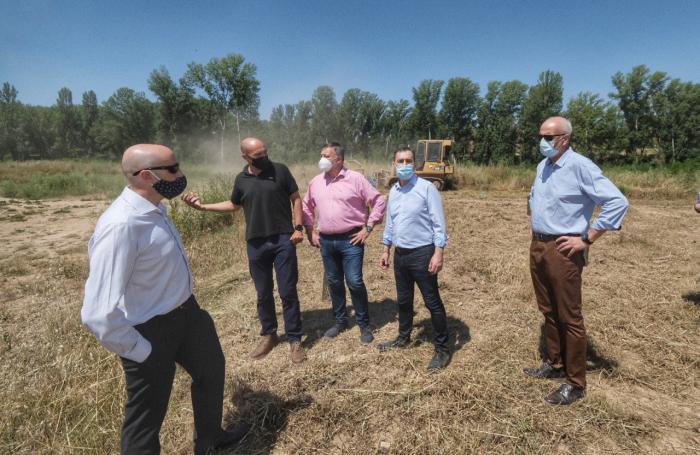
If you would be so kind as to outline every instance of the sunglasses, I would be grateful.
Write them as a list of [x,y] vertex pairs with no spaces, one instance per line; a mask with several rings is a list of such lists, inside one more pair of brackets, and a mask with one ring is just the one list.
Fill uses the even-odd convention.
[[560,133],[562,134],[548,135],[539,135],[540,140],[541,139],[544,139],[549,142],[553,140],[553,138],[565,135],[568,133]]
[[174,163],[176,164],[170,165],[158,166],[145,168],[137,171],[133,173],[133,177],[134,176],[138,175],[141,171],[148,170],[166,170],[170,172],[172,174],[176,174],[179,170],[179,163]]

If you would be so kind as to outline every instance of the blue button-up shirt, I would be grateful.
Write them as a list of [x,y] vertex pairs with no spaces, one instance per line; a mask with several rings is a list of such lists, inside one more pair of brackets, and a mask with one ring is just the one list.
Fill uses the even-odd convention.
[[448,239],[444,213],[441,198],[439,192],[430,182],[415,175],[402,186],[398,181],[390,191],[388,202],[388,214],[383,236],[383,243],[389,246],[393,245],[403,248],[413,248],[433,244],[437,247],[445,247]]
[[616,230],[621,228],[623,219],[628,209],[628,201],[616,186],[604,176],[600,168],[589,159],[569,149],[554,163],[548,158],[541,161],[537,168],[537,174],[530,195],[529,202],[533,232],[553,235],[585,233],[589,227],[589,223],[596,205],[601,206],[601,211],[591,226],[597,230]]

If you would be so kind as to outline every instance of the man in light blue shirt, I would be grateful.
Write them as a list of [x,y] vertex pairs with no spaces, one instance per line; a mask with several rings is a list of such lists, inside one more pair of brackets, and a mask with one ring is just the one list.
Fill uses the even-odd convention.
[[[539,368],[524,368],[524,374],[539,378],[566,378],[566,382],[545,398],[549,404],[568,405],[585,395],[586,383],[586,335],[581,308],[581,276],[589,247],[608,230],[619,230],[628,208],[628,201],[620,191],[591,160],[577,153],[569,147],[572,131],[571,123],[563,117],[551,117],[540,126],[540,150],[545,157],[539,164],[529,200],[529,211],[531,215],[532,241],[530,251],[530,270],[538,306],[544,317],[544,336],[546,347],[546,358]],[[590,220],[596,205],[602,208],[592,224]]]
[[394,340],[382,343],[378,346],[380,351],[408,346],[413,324],[413,314],[414,288],[417,283],[430,314],[435,336],[435,353],[428,366],[428,371],[435,371],[446,367],[450,359],[448,343],[447,319],[444,305],[439,295],[437,276],[443,265],[443,250],[448,240],[441,198],[437,189],[429,182],[415,175],[414,163],[415,159],[413,151],[409,148],[399,148],[395,153],[394,161],[399,181],[391,188],[388,200],[387,220],[383,236],[384,250],[380,259],[380,268],[388,269],[391,247],[395,246],[394,266],[399,312],[399,336]]

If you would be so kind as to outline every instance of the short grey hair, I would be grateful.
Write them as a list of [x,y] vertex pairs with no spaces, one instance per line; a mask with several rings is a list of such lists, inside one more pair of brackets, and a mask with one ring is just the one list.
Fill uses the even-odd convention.
[[568,119],[564,118],[563,117],[564,123],[563,121],[564,125],[563,128],[565,133],[569,135],[571,135],[573,130],[571,122]]
[[344,160],[345,154],[345,150],[340,143],[336,142],[329,142],[324,145],[323,149],[329,149],[327,148],[333,149],[337,156]]

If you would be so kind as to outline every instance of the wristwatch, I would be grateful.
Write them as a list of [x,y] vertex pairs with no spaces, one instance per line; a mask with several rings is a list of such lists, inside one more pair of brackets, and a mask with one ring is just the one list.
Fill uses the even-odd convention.
[[594,243],[588,237],[587,233],[582,236],[582,240],[588,245],[592,245]]
[[371,233],[373,230],[373,226],[369,225],[365,225],[365,227],[368,233]]
[[303,226],[300,224],[294,226],[294,230],[301,232],[303,232]]

